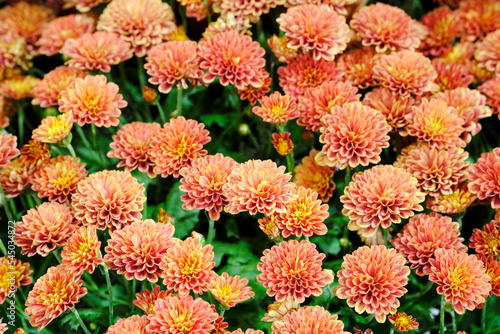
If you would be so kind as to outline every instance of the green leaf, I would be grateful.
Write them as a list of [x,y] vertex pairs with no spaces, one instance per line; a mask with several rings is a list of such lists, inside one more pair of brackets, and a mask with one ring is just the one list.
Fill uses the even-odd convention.
[[93,309],[84,309],[79,311],[78,311],[81,318],[87,320],[92,321],[97,319],[103,314],[101,311]]
[[329,235],[326,235],[322,236],[317,236],[311,237],[310,241],[316,244],[320,247],[322,251],[328,254],[336,255],[340,253],[341,249],[340,243],[338,238],[334,236]]
[[225,224],[226,230],[226,234],[227,238],[229,238],[234,237],[239,239],[240,237],[238,229],[238,224],[236,220],[231,218],[227,220]]
[[68,324],[71,329],[77,331],[80,326],[79,322],[78,321],[72,312],[71,312],[63,318],[61,320],[61,324],[63,324],[68,323]]
[[228,117],[228,115],[224,114],[205,114],[200,117],[201,121],[208,127],[215,123],[221,127],[225,127],[228,123],[231,118],[232,117]]
[[143,98],[142,93],[135,85],[130,82],[127,81],[124,83],[126,91],[128,91],[133,98],[137,103],[141,103],[143,102]]
[[165,210],[170,214],[174,216],[176,220],[175,231],[174,236],[181,239],[189,235],[199,221],[199,210],[191,210],[187,211],[182,208],[183,201],[179,197],[184,193],[178,187],[182,184],[178,182],[174,184],[167,197]]

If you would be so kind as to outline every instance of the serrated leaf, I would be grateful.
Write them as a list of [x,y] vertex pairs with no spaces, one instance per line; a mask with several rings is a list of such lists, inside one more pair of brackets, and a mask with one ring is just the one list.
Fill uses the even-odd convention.
[[170,214],[174,216],[176,220],[175,231],[174,236],[181,239],[189,235],[199,221],[199,210],[191,210],[187,211],[182,208],[183,201],[179,197],[184,193],[178,187],[182,184],[178,182],[174,184],[167,197],[165,210]]

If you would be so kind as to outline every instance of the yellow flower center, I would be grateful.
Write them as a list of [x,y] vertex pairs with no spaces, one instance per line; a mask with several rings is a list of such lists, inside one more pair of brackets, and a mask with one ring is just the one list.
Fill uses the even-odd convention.
[[180,266],[181,268],[181,272],[185,278],[192,278],[200,272],[203,270],[200,267],[201,263],[201,259],[199,258],[185,258],[181,260]]
[[307,205],[304,203],[296,203],[294,206],[294,210],[293,215],[296,221],[299,225],[307,224],[307,219],[311,216],[312,212],[311,208]]
[[314,87],[320,85],[323,81],[323,79],[325,75],[319,72],[314,68],[309,67],[303,70],[304,80],[304,81],[298,84],[301,86],[307,86]]
[[59,281],[53,281],[48,285],[52,287],[52,291],[46,293],[43,291],[39,291],[40,297],[43,301],[43,305],[50,305],[55,308],[58,305],[65,303],[67,299],[67,295],[66,286],[63,282]]
[[490,254],[496,254],[500,246],[500,235],[493,233],[485,233],[484,239],[485,247],[488,248],[489,252],[488,253]]
[[456,292],[464,290],[467,286],[463,283],[468,283],[469,279],[469,272],[468,268],[461,268],[459,269],[455,269],[451,271],[451,274],[449,278],[450,284],[452,291]]
[[185,135],[183,135],[180,141],[174,151],[174,152],[176,155],[174,158],[175,160],[182,159],[185,155],[188,150],[189,146],[189,145],[185,138]]
[[94,115],[101,111],[100,102],[100,95],[98,95],[94,92],[88,92],[88,94],[85,100],[84,101],[84,105],[87,110],[93,115]]
[[75,177],[74,173],[62,173],[55,179],[53,179],[49,180],[49,183],[54,185],[60,190],[68,189],[73,183]]
[[179,332],[184,333],[190,332],[193,327],[193,322],[188,315],[184,314],[187,311],[183,308],[179,310],[177,314],[173,310],[170,314],[170,315],[173,319],[173,327],[179,331]]
[[223,286],[215,286],[215,292],[214,297],[218,300],[224,305],[228,306],[229,303],[240,295],[240,290],[236,286],[234,290],[233,290],[228,282]]

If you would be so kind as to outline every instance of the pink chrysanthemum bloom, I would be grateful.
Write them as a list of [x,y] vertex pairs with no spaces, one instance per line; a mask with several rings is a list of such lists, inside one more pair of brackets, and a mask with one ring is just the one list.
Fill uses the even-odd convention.
[[35,167],[28,161],[26,157],[22,156],[18,158],[13,160],[12,160],[6,165],[0,168],[0,183],[3,190],[7,198],[13,198],[18,196],[19,194],[30,186],[30,176],[34,173]]
[[476,48],[474,56],[478,62],[478,66],[480,67],[496,73],[496,76],[500,76],[500,29],[490,33],[481,41],[476,44]]
[[447,149],[456,146],[465,147],[466,145],[461,136],[464,131],[464,119],[460,116],[455,108],[448,105],[445,101],[438,99],[430,99],[424,98],[418,106],[413,106],[411,112],[405,116],[408,123],[408,135],[416,137],[418,141],[427,143],[430,147],[440,149]]
[[294,310],[298,309],[301,305],[291,297],[287,297],[284,301],[274,301],[272,304],[268,305],[267,312],[261,320],[265,322],[269,322],[273,323],[276,321],[282,320],[284,316]]
[[47,24],[43,29],[40,38],[37,43],[39,47],[39,53],[48,56],[52,56],[58,53],[63,47],[66,41],[71,38],[78,38],[85,34],[92,33],[94,30],[95,21],[91,16],[72,14],[66,16],[58,17]]
[[31,177],[32,189],[38,192],[38,197],[41,198],[48,197],[49,201],[55,201],[64,202],[71,198],[72,194],[74,194],[77,188],[77,184],[87,176],[88,172],[85,168],[85,163],[81,163],[78,157],[77,162],[70,156],[66,156],[60,155],[42,163],[37,169]]
[[238,303],[245,301],[251,298],[255,295],[251,287],[247,286],[248,280],[237,275],[233,277],[224,272],[222,275],[216,277],[212,282],[212,286],[209,291],[214,297],[222,305],[226,307],[234,307]]
[[198,46],[198,53],[201,58],[200,69],[209,71],[202,76],[205,83],[210,83],[220,76],[220,84],[226,86],[233,83],[237,89],[243,89],[250,84],[256,87],[263,84],[263,80],[266,76],[261,69],[264,68],[265,62],[264,56],[265,50],[249,36],[240,34],[231,30],[232,31],[223,32],[211,37],[201,40]]
[[260,84],[256,87],[250,84],[242,89],[238,90],[239,95],[241,100],[248,100],[253,107],[258,100],[262,99],[271,89],[270,88],[272,81],[271,77],[267,77],[262,80],[262,84]]
[[0,133],[0,168],[5,166],[14,158],[21,154],[17,147],[17,137],[11,134],[6,134]]
[[137,168],[140,172],[147,173],[149,177],[153,178],[157,175],[153,172],[155,165],[148,153],[151,146],[152,138],[160,131],[161,127],[158,123],[154,123],[132,122],[133,123],[126,124],[112,136],[113,142],[109,145],[112,150],[107,153],[107,157],[120,159],[120,161],[117,165],[117,167],[125,167],[125,171],[132,171]]
[[154,290],[150,292],[150,291],[146,289],[142,293],[136,293],[136,300],[133,301],[134,305],[135,305],[142,310],[147,314],[154,314],[154,307],[158,299],[163,299],[172,295],[172,290],[161,291],[160,286],[154,285]]
[[220,16],[215,22],[210,23],[206,29],[202,34],[204,38],[209,38],[223,32],[228,32],[232,30],[236,31],[241,34],[251,35],[251,24],[248,17],[238,16],[230,13],[224,16]]
[[41,80],[31,76],[27,76],[17,75],[11,78],[7,79],[0,82],[0,95],[4,95],[4,96],[14,100],[20,100],[34,97],[33,96],[33,89],[38,85]]
[[326,165],[332,167],[338,166],[339,169],[354,168],[360,165],[367,166],[371,163],[375,164],[380,162],[380,156],[382,149],[389,146],[389,138],[388,134],[391,128],[387,123],[383,114],[375,109],[363,105],[359,102],[356,102],[347,104],[342,107],[336,106],[332,108],[331,114],[323,116],[321,120],[324,125],[320,128],[321,134],[319,141],[325,145],[315,158],[316,162],[320,165]]
[[200,67],[200,58],[197,52],[197,43],[193,41],[170,41],[158,45],[152,48],[148,53],[146,58],[147,62],[144,66],[150,76],[149,82],[156,85],[159,85],[158,90],[162,93],[168,94],[174,85],[188,89],[187,80],[194,86],[198,86],[202,77],[204,72]]
[[297,195],[297,198],[291,200],[285,204],[286,211],[278,215],[278,227],[283,230],[283,237],[286,238],[292,235],[299,237],[303,235],[309,237],[315,235],[325,235],[328,229],[323,222],[329,216],[327,204],[321,204],[321,200],[318,200],[318,194],[310,189],[301,186],[299,187],[292,188],[290,192]]
[[421,40],[426,36],[426,29],[418,22],[413,19],[401,9],[393,6],[381,3],[363,7],[353,15],[350,25],[355,31],[357,36],[361,41],[364,46],[375,46],[377,52],[382,53],[388,50],[396,51],[403,50],[414,50],[419,47]]
[[164,280],[163,282],[167,288],[177,291],[181,298],[185,298],[191,290],[195,293],[201,294],[211,288],[212,281],[216,278],[217,274],[211,269],[216,265],[213,261],[214,256],[213,247],[209,244],[204,246],[193,237],[189,237],[185,241],[180,240],[172,242],[165,255],[161,259],[160,267],[163,271],[162,276]]
[[460,12],[451,10],[448,6],[441,6],[432,11],[429,12],[422,17],[421,23],[428,28],[428,32],[422,42],[419,49],[426,55],[438,56],[452,49],[451,44],[460,32],[461,26],[460,22],[461,18]]
[[400,306],[399,298],[403,296],[408,290],[404,287],[408,282],[408,277],[410,273],[410,268],[405,265],[406,259],[394,249],[387,249],[384,245],[367,247],[365,246],[359,248],[352,253],[344,256],[344,261],[342,265],[342,269],[338,272],[339,287],[336,291],[336,296],[341,299],[347,299],[347,304],[360,314],[365,311],[370,314],[374,314],[376,320],[380,323],[385,322],[387,315],[396,313],[397,308]]
[[208,130],[204,129],[204,124],[190,119],[186,120],[183,115],[164,124],[163,128],[159,130],[157,134],[152,137],[148,154],[155,165],[154,172],[164,177],[172,174],[175,178],[179,177],[180,169],[190,165],[196,159],[208,153],[202,146],[211,141]]
[[259,20],[261,15],[269,13],[270,9],[284,4],[286,0],[263,0],[259,1],[251,0],[243,0],[239,1],[229,0],[220,0],[221,15],[224,16],[231,14],[237,17],[241,16],[242,17],[251,21],[249,22],[255,23]]
[[471,193],[468,189],[467,183],[462,183],[462,184],[455,186],[453,192],[447,195],[439,195],[435,197],[428,197],[427,208],[435,212],[447,214],[451,214],[464,212],[477,198],[476,196]]
[[194,160],[190,166],[184,167],[179,171],[182,176],[180,190],[187,193],[181,195],[181,199],[183,203],[182,207],[186,210],[198,209],[207,211],[211,220],[218,221],[224,205],[227,205],[228,201],[222,190],[223,185],[227,182],[229,175],[238,164],[230,157],[225,157],[218,152],[216,155],[208,155]]
[[111,65],[116,65],[129,59],[133,56],[133,52],[130,47],[130,44],[121,39],[118,35],[104,31],[99,31],[91,34],[87,33],[75,39],[71,38],[66,41],[60,52],[64,57],[71,58],[64,63],[70,67],[76,68],[82,70],[98,70],[102,72],[111,72]]
[[348,83],[339,81],[335,82],[331,81],[323,83],[319,86],[307,90],[304,95],[299,101],[299,117],[297,121],[297,125],[305,126],[307,130],[318,131],[322,125],[322,121],[321,120],[323,116],[331,113],[334,106],[343,106],[348,103],[360,101],[360,94],[355,94],[359,91],[357,88]]
[[378,80],[382,86],[389,88],[393,94],[397,94],[403,97],[407,97],[411,94],[419,96],[423,95],[424,93],[436,91],[439,87],[433,82],[437,77],[437,73],[432,65],[431,61],[421,53],[412,51],[400,51],[386,55],[382,55],[377,63],[373,68],[374,78]]
[[337,14],[332,8],[326,5],[319,6],[315,5],[300,5],[288,9],[287,12],[280,15],[276,22],[279,23],[281,29],[289,39],[288,47],[294,49],[301,49],[303,53],[311,52],[314,60],[325,59],[323,60],[332,61],[336,55],[344,51],[351,37],[349,27],[346,23],[345,17]]
[[440,56],[439,58],[442,59],[448,63],[453,63],[463,65],[468,65],[473,57],[474,53],[474,44],[469,41],[462,41],[456,43],[450,51]]
[[467,87],[474,81],[474,77],[470,73],[465,65],[454,63],[448,63],[440,58],[436,58],[432,60],[432,64],[438,75],[434,82],[439,86],[440,91],[444,91],[454,89],[460,87]]
[[252,112],[262,118],[264,122],[268,122],[274,124],[283,124],[290,120],[297,118],[301,114],[297,108],[296,98],[292,96],[288,95],[282,95],[277,91],[268,96],[264,96],[259,102],[261,106],[257,106],[253,107]]
[[122,95],[118,94],[119,86],[112,82],[107,82],[107,78],[103,75],[89,76],[82,78],[77,78],[71,82],[67,89],[62,92],[60,100],[58,102],[60,111],[71,115],[70,119],[77,123],[81,126],[92,123],[99,127],[103,127],[117,126],[119,123],[119,117],[121,114],[121,108],[125,108],[127,104]]
[[77,69],[65,66],[60,66],[44,75],[43,79],[34,87],[32,92],[34,97],[32,101],[32,105],[39,105],[43,108],[58,105],[58,100],[60,99],[62,91],[66,89],[71,82],[76,78],[83,78],[89,74]]
[[233,334],[265,334],[264,332],[260,330],[248,329],[244,332],[239,328],[240,329],[238,329],[229,333]]
[[344,331],[344,323],[338,319],[338,315],[333,315],[322,307],[317,305],[315,306],[304,306],[285,315],[282,320],[277,321],[272,324],[272,331],[276,334],[317,334],[321,333],[338,334],[344,334],[349,333]]
[[227,182],[223,186],[223,193],[229,202],[225,207],[225,211],[234,215],[246,211],[253,215],[259,212],[267,216],[271,216],[275,212],[279,213],[285,211],[285,203],[297,197],[289,192],[295,186],[290,181],[292,175],[284,173],[286,168],[285,166],[277,167],[276,163],[270,160],[250,160],[237,166],[229,176]]
[[500,77],[496,77],[487,81],[477,88],[479,91],[487,96],[487,100],[486,103],[492,108],[494,113],[498,113],[500,118]]
[[343,73],[336,67],[334,62],[330,62],[323,59],[314,60],[310,54],[299,55],[291,60],[286,66],[279,67],[277,71],[280,85],[286,94],[296,98],[299,98],[304,95],[306,91],[323,83],[333,81],[338,81],[343,78]]
[[360,230],[361,235],[365,237],[369,237],[375,234],[380,227],[387,229],[394,223],[399,224],[402,219],[406,219],[412,217],[415,211],[422,211],[423,207],[419,204],[425,200],[425,194],[419,191],[417,187],[417,180],[404,170],[388,165],[379,165],[370,169],[354,174],[352,180],[344,191],[344,195],[340,197],[343,207],[342,213],[349,218],[348,228],[355,231]]
[[141,316],[137,315],[133,315],[133,316],[126,318],[119,319],[116,323],[108,328],[105,334],[151,334],[147,327],[150,322],[146,315]]
[[87,289],[83,286],[83,281],[74,272],[68,271],[64,266],[60,265],[48,269],[46,274],[39,278],[27,298],[25,313],[29,316],[30,326],[37,327],[39,332],[53,320],[76,305],[81,298],[87,294]]
[[166,256],[167,250],[171,245],[171,240],[174,233],[174,226],[170,224],[155,223],[153,220],[149,219],[144,221],[137,221],[119,230],[114,231],[111,236],[105,249],[106,254],[104,258],[107,267],[112,270],[117,270],[118,274],[123,274],[127,280],[137,279],[141,281],[147,279],[154,284],[162,274],[160,267],[161,259]]
[[431,265],[429,280],[438,284],[437,293],[445,296],[445,300],[451,303],[458,314],[464,314],[466,309],[471,311],[484,303],[491,290],[490,277],[486,272],[483,262],[474,255],[469,255],[464,252],[459,252],[454,249],[441,249],[435,250],[435,258],[429,260]]
[[492,254],[496,257],[498,257],[500,250],[500,225],[496,221],[492,221],[484,226],[484,231],[476,228],[473,230],[473,234],[470,239],[471,243],[470,248],[474,249],[479,254],[489,255]]
[[318,296],[323,292],[321,288],[333,282],[333,271],[322,270],[322,261],[326,255],[319,253],[316,249],[316,245],[308,241],[289,240],[281,242],[280,244],[264,251],[257,268],[261,273],[257,275],[257,281],[263,284],[267,290],[267,294],[271,297],[275,297],[277,301],[285,301],[287,297],[292,297],[299,303],[303,303],[306,297],[311,295]]
[[131,43],[136,57],[142,57],[155,45],[159,44],[168,39],[169,34],[176,29],[174,13],[169,5],[159,0],[144,0],[140,1],[132,0],[113,0],[104,10],[100,17],[97,25],[97,29],[117,34],[125,41]]
[[214,322],[218,320],[218,315],[215,310],[214,306],[199,298],[194,299],[189,295],[184,298],[177,295],[173,295],[162,299],[158,299],[153,309],[154,313],[148,315],[149,325],[148,323],[147,330],[153,333],[164,334],[172,334],[183,333],[196,334],[194,333],[207,334],[213,331],[215,328]]
[[440,248],[449,249],[454,249],[460,252],[465,252],[467,249],[463,243],[464,239],[460,237],[460,226],[449,217],[433,212],[429,214],[419,214],[410,219],[401,232],[397,234],[393,241],[394,246],[411,264],[411,269],[416,269],[416,273],[421,276],[428,275],[431,273],[431,266],[429,260],[435,257],[435,251]]
[[280,229],[278,228],[277,215],[277,214],[270,215],[272,216],[261,218],[263,219],[258,219],[259,228],[268,236],[270,240],[277,242],[280,242],[283,238]]
[[339,56],[337,64],[338,68],[344,73],[346,83],[349,83],[361,89],[367,88],[371,86],[375,86],[379,83],[373,76],[373,69],[380,56],[373,47],[368,46],[358,49],[353,49]]
[[66,7],[76,7],[76,9],[80,12],[84,13],[89,11],[93,8],[103,3],[107,3],[111,0],[64,0],[65,6]]
[[20,149],[21,154],[21,158],[26,159],[26,161],[34,167],[39,166],[43,162],[47,161],[52,157],[47,144],[33,140],[29,140],[28,144],[26,144]]
[[177,0],[182,6],[186,6],[186,17],[194,18],[198,21],[204,20],[208,16],[213,14],[211,7],[210,9],[211,0],[207,1],[206,4],[201,0]]
[[67,270],[77,273],[80,275],[87,270],[91,275],[95,270],[96,267],[105,261],[100,255],[100,249],[101,243],[98,239],[95,226],[82,226],[75,232],[71,236],[67,241],[61,253],[62,260],[60,264],[64,265]]
[[26,50],[26,43],[25,39],[14,32],[10,31],[6,31],[1,33],[0,34],[0,71],[4,71],[8,68],[13,69],[19,67],[27,71],[32,64],[31,62],[32,56]]
[[485,35],[498,29],[500,29],[500,2],[487,0],[485,1],[460,1],[460,5],[458,10],[462,13],[461,28],[461,39],[465,40],[474,41],[478,39],[482,39]]
[[482,153],[480,158],[472,166],[470,171],[468,188],[470,192],[474,194],[481,200],[490,200],[492,208],[496,209],[500,208],[500,148],[498,147],[489,152]]
[[48,143],[56,144],[60,143],[68,136],[71,131],[73,124],[68,118],[68,114],[60,114],[56,116],[48,116],[43,119],[40,126],[33,130],[32,137],[33,140],[41,142]]
[[297,56],[298,50],[289,47],[287,43],[291,40],[286,36],[278,36],[274,34],[272,37],[267,40],[267,42],[273,54],[279,62],[283,62],[288,63],[292,59]]
[[490,297],[494,295],[500,296],[500,262],[497,261],[498,256],[494,255],[490,255],[486,256],[483,254],[475,255],[484,263],[485,267],[486,273],[490,276],[492,288],[489,294]]
[[414,317],[405,313],[395,313],[397,314],[390,315],[389,314],[388,319],[395,329],[399,331],[406,332],[418,328],[419,324]]
[[22,221],[16,223],[15,234],[15,244],[21,248],[21,254],[31,256],[38,254],[45,257],[54,249],[65,244],[67,239],[73,234],[78,227],[78,222],[73,219],[73,212],[67,205],[54,202],[45,202],[35,209],[31,209],[22,217]]
[[[24,286],[32,284],[32,278],[30,275],[34,272],[30,268],[30,263],[24,263],[18,259],[11,260],[13,259],[6,256],[4,257],[0,257],[0,304],[3,304],[5,300],[10,294],[15,293],[20,286]],[[1,325],[0,327],[0,334],[1,332]]]
[[288,132],[283,132],[285,133],[273,133],[272,136],[273,139],[271,143],[272,143],[278,154],[285,156],[289,154],[293,149],[294,146],[292,140],[290,139],[290,135],[292,135]]

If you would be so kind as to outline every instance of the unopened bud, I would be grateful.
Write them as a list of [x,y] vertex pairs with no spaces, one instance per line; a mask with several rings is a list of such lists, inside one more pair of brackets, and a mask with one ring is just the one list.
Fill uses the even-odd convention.
[[142,94],[143,94],[143,97],[147,103],[152,103],[156,100],[157,96],[156,91],[151,88],[147,86],[144,86]]
[[349,241],[348,238],[341,238],[340,237],[339,242],[342,247],[347,247],[349,245]]
[[201,234],[195,231],[192,231],[191,236],[191,237],[195,238],[198,243],[205,244],[205,237]]
[[165,209],[160,208],[160,212],[157,216],[157,220],[158,222],[166,224],[169,223],[175,226],[176,222],[176,221],[175,217],[164,210]]
[[290,138],[290,133],[286,132],[284,133],[273,133],[272,138],[273,138],[272,143],[276,150],[279,154],[285,156],[289,154],[293,149],[293,143],[291,139]]
[[281,241],[282,239],[281,233],[278,227],[276,215],[271,215],[273,216],[263,218],[258,220],[259,226],[259,227],[269,238],[271,240],[275,242]]
[[240,124],[238,128],[238,132],[242,135],[248,135],[250,131],[250,130],[249,126],[245,123],[241,123],[243,124]]

